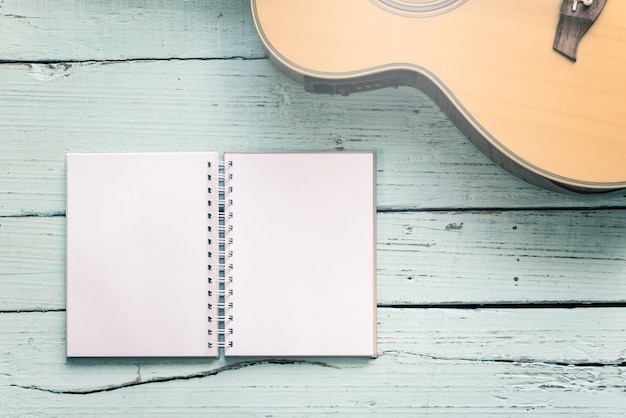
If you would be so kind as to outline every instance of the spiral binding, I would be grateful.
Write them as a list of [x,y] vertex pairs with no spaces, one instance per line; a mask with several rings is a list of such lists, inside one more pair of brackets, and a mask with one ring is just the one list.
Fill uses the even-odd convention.
[[216,347],[221,348],[232,347],[233,343],[228,337],[233,334],[232,323],[234,319],[233,315],[227,312],[234,307],[232,300],[233,291],[230,287],[233,281],[232,271],[234,267],[230,259],[234,253],[228,248],[232,243],[232,235],[233,227],[230,221],[234,216],[231,209],[232,201],[226,197],[232,190],[231,182],[233,177],[230,168],[232,168],[232,161],[225,162],[208,162],[208,176],[209,186],[207,190],[209,195],[208,204],[208,242],[209,248],[208,255],[209,261],[208,266],[207,295],[209,299],[207,306],[208,312],[207,319],[209,324],[208,331],[209,336],[217,336],[217,342],[209,338],[208,348]]

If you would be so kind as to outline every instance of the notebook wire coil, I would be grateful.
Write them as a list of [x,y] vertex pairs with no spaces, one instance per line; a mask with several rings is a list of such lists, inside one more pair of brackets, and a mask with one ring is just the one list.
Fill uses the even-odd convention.
[[227,197],[232,190],[232,174],[230,170],[233,161],[208,162],[208,216],[208,267],[207,294],[209,298],[207,319],[208,323],[208,348],[222,348],[232,347],[233,343],[228,337],[233,334],[232,323],[235,317],[227,312],[234,307],[232,297],[234,293],[232,289],[234,264],[230,260],[234,253],[229,248],[233,241],[232,237],[233,227],[229,221],[233,218],[232,205],[232,200]]

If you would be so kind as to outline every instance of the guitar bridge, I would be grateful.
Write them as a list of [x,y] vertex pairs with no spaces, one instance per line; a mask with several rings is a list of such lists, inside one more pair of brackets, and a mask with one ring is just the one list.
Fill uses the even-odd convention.
[[[577,61],[577,53],[578,47],[584,36],[588,30],[594,23],[600,14],[608,0],[573,0],[563,0],[560,11],[560,15],[553,48],[561,53],[573,61]],[[581,1],[585,7],[578,7]]]

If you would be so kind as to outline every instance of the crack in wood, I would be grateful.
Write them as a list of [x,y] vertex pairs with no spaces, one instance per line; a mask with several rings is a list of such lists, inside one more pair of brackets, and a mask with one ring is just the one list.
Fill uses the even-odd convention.
[[8,386],[24,389],[50,393],[54,394],[85,395],[106,392],[147,384],[168,382],[172,381],[198,379],[214,376],[226,372],[240,370],[249,367],[266,364],[277,365],[308,365],[336,369],[340,369],[340,367],[325,362],[302,360],[292,360],[268,359],[266,360],[260,360],[239,362],[230,364],[214,369],[185,375],[156,377],[143,380],[140,372],[140,365],[137,363],[137,377],[131,381],[125,382],[120,384],[110,385],[88,389],[63,390],[43,387],[36,385],[24,385],[12,384]]
[[519,359],[486,359],[472,358],[435,356],[416,352],[392,350],[386,350],[379,354],[402,354],[429,359],[429,360],[440,361],[468,362],[487,363],[491,363],[495,364],[499,363],[524,365],[528,364],[539,365],[554,366],[572,368],[622,368],[626,367],[626,360],[620,359],[615,362],[599,363],[601,362],[562,362],[527,358]]

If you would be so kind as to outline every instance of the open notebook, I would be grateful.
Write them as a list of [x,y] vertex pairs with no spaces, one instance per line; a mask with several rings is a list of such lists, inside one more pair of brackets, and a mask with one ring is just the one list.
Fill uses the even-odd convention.
[[225,356],[376,356],[375,265],[375,160],[373,152],[304,153],[224,153],[221,162],[219,153],[83,154],[67,154],[67,357],[219,356],[222,348]]

